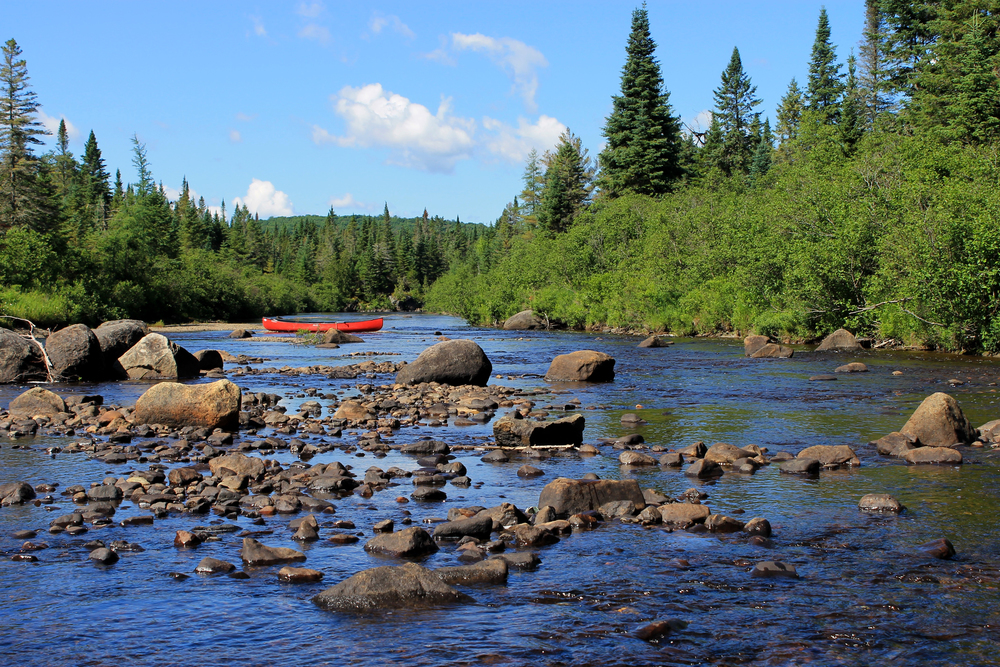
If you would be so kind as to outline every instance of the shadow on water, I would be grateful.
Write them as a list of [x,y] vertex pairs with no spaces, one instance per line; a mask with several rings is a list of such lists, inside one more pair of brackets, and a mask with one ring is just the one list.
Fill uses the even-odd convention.
[[[711,511],[740,518],[767,517],[775,530],[771,547],[757,546],[742,535],[697,534],[609,522],[539,550],[544,563],[534,572],[512,571],[506,587],[470,587],[473,604],[359,615],[325,612],[310,603],[312,595],[362,569],[392,562],[366,554],[362,547],[376,521],[445,517],[450,508],[507,501],[527,509],[549,480],[594,472],[603,478],[633,478],[672,497],[697,484],[676,468],[621,468],[610,445],[593,458],[570,455],[530,461],[546,473],[535,480],[516,477],[522,458],[503,464],[483,464],[477,451],[455,453],[479,488],[446,487],[446,503],[395,502],[413,489],[405,482],[366,499],[353,495],[334,501],[337,514],[320,516],[322,536],[344,531],[363,535],[357,544],[336,545],[324,540],[305,546],[292,541],[286,517],[267,518],[263,527],[248,520],[173,515],[145,527],[107,527],[75,537],[45,533],[51,519],[76,507],[57,493],[55,504],[0,509],[0,580],[5,613],[0,623],[6,657],[25,665],[58,664],[408,664],[750,665],[995,664],[1000,547],[995,524],[1000,464],[991,451],[967,451],[968,466],[908,467],[878,456],[867,441],[899,428],[924,396],[938,390],[954,394],[975,425],[998,416],[995,391],[1000,369],[992,360],[944,355],[887,352],[823,355],[798,348],[792,360],[750,360],[737,340],[678,339],[671,348],[638,349],[634,338],[567,332],[508,332],[472,328],[449,316],[387,314],[383,330],[337,350],[255,340],[229,340],[225,332],[179,333],[172,338],[190,350],[210,348],[267,359],[251,367],[342,365],[364,360],[412,360],[441,335],[476,339],[493,360],[495,383],[542,391],[530,400],[556,415],[576,398],[587,420],[585,442],[637,432],[652,446],[675,448],[699,440],[796,452],[815,443],[855,446],[864,465],[807,479],[780,474],[774,466],[697,485]],[[239,563],[240,539],[232,532],[189,551],[172,546],[175,531],[223,521],[257,532],[267,545],[303,549],[307,566],[325,572],[322,584],[279,584],[276,567],[246,569],[247,579],[192,574],[197,561],[209,556]],[[87,484],[143,466],[111,465],[77,454],[48,456],[45,447],[65,445],[66,439],[41,437],[2,444],[0,482]],[[323,375],[231,375],[245,391],[279,393],[290,413],[316,391],[358,396],[357,384],[392,382],[389,376],[328,381]],[[599,385],[556,385],[541,379],[553,356],[578,349],[603,350],[616,358],[617,381]],[[428,435],[462,446],[486,441],[492,425],[403,428],[390,439],[397,445]],[[416,458],[393,452],[379,460],[337,450],[316,456],[310,463],[340,461],[361,475],[369,465],[417,470]],[[53,386],[60,395],[100,393],[109,404],[131,405],[148,383]],[[90,564],[85,544],[92,539],[135,541],[145,547],[108,568]],[[859,497],[874,492],[894,494],[908,509],[899,516],[867,516],[856,509]],[[630,634],[652,620],[685,619],[689,626],[649,644]],[[799,580],[751,579],[754,563],[774,559],[795,565]],[[10,562],[23,545],[10,534],[25,527],[39,529],[39,563]],[[916,546],[946,536],[959,552],[951,562],[927,559]],[[817,383],[808,379],[857,359],[872,371]],[[459,564],[456,548],[448,544],[422,562],[429,567]],[[636,428],[623,427],[620,416],[631,411],[647,422]],[[145,512],[123,501],[115,520]],[[25,388],[1,387],[1,405]],[[336,520],[352,520],[356,530],[335,529]],[[287,466],[295,457],[281,451],[274,457]],[[350,432],[330,442],[355,442]]]

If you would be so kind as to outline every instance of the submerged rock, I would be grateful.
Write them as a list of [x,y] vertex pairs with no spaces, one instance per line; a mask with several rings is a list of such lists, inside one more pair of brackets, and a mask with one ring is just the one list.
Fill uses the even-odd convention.
[[945,538],[940,538],[919,546],[917,550],[924,555],[932,558],[944,560],[949,559],[957,554],[951,542]]
[[859,510],[867,512],[890,513],[898,514],[905,509],[901,503],[889,494],[867,494],[859,500]]
[[315,596],[312,601],[323,609],[345,611],[366,611],[376,609],[417,607],[422,606],[466,602],[472,602],[471,598],[448,585],[433,571],[413,563],[407,563],[400,566],[383,566],[362,571]]
[[798,574],[794,566],[778,561],[765,561],[756,564],[751,573],[751,577],[768,578],[798,578]]

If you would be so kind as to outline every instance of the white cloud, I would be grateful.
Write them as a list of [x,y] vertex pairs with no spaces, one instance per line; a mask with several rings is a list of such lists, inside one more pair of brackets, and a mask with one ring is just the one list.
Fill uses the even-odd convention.
[[229,133],[229,138],[231,142],[236,143],[241,143],[242,141],[241,133],[237,130],[231,129]]
[[331,143],[346,147],[383,147],[393,150],[388,162],[432,172],[450,172],[458,161],[469,158],[474,148],[475,121],[450,114],[449,99],[442,99],[436,113],[432,113],[428,108],[405,97],[383,90],[381,84],[376,83],[357,88],[346,86],[338,94],[331,96],[336,113],[346,121],[346,132],[344,136],[337,136],[318,126],[314,126],[311,134],[316,144]]
[[67,133],[70,140],[76,140],[80,138],[80,133],[76,126],[72,123],[63,115],[59,117],[54,117],[47,115],[40,107],[37,112],[40,121],[44,127],[53,137],[57,136],[60,120],[65,121]]
[[376,34],[380,34],[385,27],[390,27],[397,33],[409,39],[415,38],[415,34],[397,15],[384,15],[377,11],[373,13],[369,26],[370,30]]
[[257,114],[250,115],[240,112],[236,113],[236,120],[244,122],[248,122],[254,120],[257,116]]
[[279,190],[269,181],[263,181],[253,177],[245,198],[237,197],[233,200],[234,205],[239,206],[246,205],[251,213],[257,213],[260,217],[283,216],[293,215],[294,211],[293,205],[287,194]]
[[329,205],[335,209],[371,209],[372,205],[357,201],[351,193],[346,193],[341,197],[332,197],[328,202]]
[[485,53],[496,63],[500,65],[513,79],[514,87],[523,97],[526,108],[533,113],[537,108],[535,97],[538,86],[537,68],[548,66],[547,60],[540,51],[520,41],[509,37],[499,38],[488,37],[479,33],[468,35],[460,33],[452,33],[452,44],[456,50],[469,50]]
[[541,115],[535,124],[522,117],[518,119],[518,127],[513,127],[500,121],[487,117],[483,118],[483,127],[494,134],[484,141],[485,148],[491,153],[512,163],[522,162],[533,148],[542,153],[553,148],[558,141],[560,135],[566,130],[566,126],[553,117]]
[[315,18],[321,14],[325,8],[322,2],[317,1],[315,2],[300,2],[296,8],[296,13],[304,17]]
[[266,37],[267,33],[265,29],[262,21],[259,16],[249,16],[250,19],[254,25],[253,30],[254,34],[261,37]]
[[300,38],[315,40],[323,44],[330,42],[330,33],[327,28],[314,23],[310,23],[304,27],[297,33]]

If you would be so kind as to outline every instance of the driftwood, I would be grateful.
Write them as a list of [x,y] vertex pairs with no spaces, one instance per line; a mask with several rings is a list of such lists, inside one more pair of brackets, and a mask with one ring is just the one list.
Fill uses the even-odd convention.
[[47,381],[54,382],[52,371],[53,366],[44,348],[41,344],[35,337],[33,333],[36,327],[33,322],[24,318],[17,317],[4,314],[0,314],[0,319],[10,319],[26,323],[29,327],[27,335],[19,334],[23,337],[33,342],[38,348],[42,355],[46,367]]

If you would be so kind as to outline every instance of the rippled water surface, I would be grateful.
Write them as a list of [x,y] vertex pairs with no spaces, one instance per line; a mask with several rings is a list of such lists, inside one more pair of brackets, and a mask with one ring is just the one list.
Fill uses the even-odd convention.
[[[223,331],[171,336],[189,350],[212,348],[268,358],[264,366],[338,365],[359,362],[350,352],[401,353],[374,360],[412,360],[441,334],[476,339],[492,360],[497,384],[559,392],[532,397],[538,406],[580,398],[587,421],[585,442],[631,433],[619,423],[623,412],[637,412],[649,423],[637,429],[649,446],[680,447],[700,439],[795,452],[814,444],[851,444],[863,460],[860,469],[823,473],[817,480],[781,475],[773,465],[752,476],[730,474],[700,486],[713,513],[768,518],[775,529],[772,548],[753,546],[741,535],[692,534],[611,522],[538,550],[543,562],[536,572],[512,572],[506,587],[471,587],[472,605],[360,615],[322,611],[309,601],[317,592],[363,569],[394,562],[362,551],[374,522],[411,512],[414,524],[457,507],[512,502],[523,509],[534,505],[548,480],[594,472],[604,478],[636,477],[642,486],[675,496],[696,484],[676,469],[622,469],[609,445],[594,457],[567,456],[532,462],[546,473],[535,480],[515,476],[523,460],[485,465],[476,451],[455,452],[480,488],[445,487],[447,502],[397,504],[396,495],[409,495],[408,479],[366,500],[356,495],[336,501],[336,516],[321,515],[321,538],[333,519],[350,519],[366,537],[352,545],[293,543],[287,517],[266,518],[266,527],[235,519],[240,528],[275,531],[260,540],[305,551],[307,566],[325,572],[322,584],[279,584],[276,567],[246,569],[250,579],[193,576],[194,566],[207,555],[238,563],[241,540],[234,533],[186,552],[172,547],[174,532],[223,520],[215,515],[175,515],[149,526],[93,530],[78,538],[45,533],[51,519],[76,507],[57,493],[56,505],[0,508],[1,663],[27,665],[511,664],[840,665],[997,664],[1000,568],[998,460],[990,450],[966,449],[966,465],[908,467],[877,455],[865,442],[900,428],[920,400],[933,391],[952,392],[975,425],[1000,417],[995,394],[1000,368],[991,360],[932,354],[881,352],[823,355],[799,348],[790,360],[746,360],[739,340],[680,339],[668,349],[638,349],[634,338],[577,333],[511,332],[469,328],[458,319],[427,315],[388,315],[382,332],[363,335],[366,343],[327,350],[281,342],[229,340]],[[0,482],[85,484],[145,467],[141,464],[112,466],[77,453],[49,456],[43,449],[69,441],[40,437],[0,443]],[[613,384],[559,386],[540,379],[553,356],[578,349],[597,349],[615,356],[617,377]],[[328,393],[372,381],[269,374],[233,378],[244,390],[280,393],[291,414],[311,386]],[[394,435],[395,445],[429,434],[455,445],[482,444],[493,432],[489,426],[404,428]],[[371,465],[416,470],[416,458],[394,453],[379,459],[336,450],[313,458],[310,464],[339,460],[360,475]],[[106,568],[91,564],[84,543],[93,539],[134,541],[146,548]],[[106,403],[131,405],[148,383],[55,386],[58,394],[101,393]],[[858,498],[869,492],[892,493],[909,509],[899,517],[868,516],[857,511]],[[10,533],[25,527],[43,530],[35,540],[49,543],[36,564],[9,561],[22,545]],[[799,580],[754,580],[748,571],[760,560],[781,560],[797,567]],[[690,625],[653,644],[630,634],[648,622],[672,617]],[[913,547],[942,536],[952,540],[959,555],[949,562],[919,556]],[[865,361],[872,372],[812,383],[807,378],[853,360]],[[421,561],[429,567],[459,564],[452,545]],[[114,519],[145,513],[124,501]],[[0,406],[25,388],[0,387]],[[347,433],[331,442],[353,444],[358,434]],[[167,576],[172,571],[193,574],[181,582]],[[286,464],[295,460],[287,451],[274,457]]]

